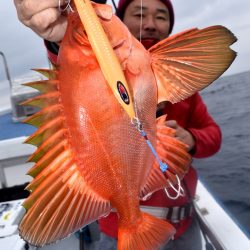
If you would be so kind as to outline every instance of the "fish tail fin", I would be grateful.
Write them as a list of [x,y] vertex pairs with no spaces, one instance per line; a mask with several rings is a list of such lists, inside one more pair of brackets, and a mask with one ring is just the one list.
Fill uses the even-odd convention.
[[168,242],[172,238],[175,233],[175,229],[172,225],[165,221],[157,218],[151,215],[146,213],[142,213],[142,217],[139,223],[132,227],[126,227],[120,226],[118,230],[118,250],[145,250],[143,249],[151,250],[159,248],[163,244]]

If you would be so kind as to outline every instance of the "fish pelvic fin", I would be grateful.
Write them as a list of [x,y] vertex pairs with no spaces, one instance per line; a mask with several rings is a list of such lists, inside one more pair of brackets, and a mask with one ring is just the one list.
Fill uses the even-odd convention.
[[149,49],[152,59],[152,68],[156,78],[158,89],[158,103],[165,101],[170,101],[171,103],[175,103],[187,98],[196,92],[206,87],[215,80],[223,73],[227,70],[236,57],[236,52],[230,49],[230,45],[237,41],[236,37],[226,28],[222,26],[212,26],[200,30],[195,28],[190,30],[179,33],[161,41]]
[[161,220],[151,215],[146,213],[142,213],[142,216],[139,222],[135,226],[131,227],[122,227],[122,226],[118,228],[118,250],[145,250],[143,249],[152,250],[157,249],[163,244],[168,242],[175,234],[175,230],[173,226],[169,223],[163,220]]
[[42,109],[35,114],[27,118],[25,122],[34,126],[38,127],[37,131],[30,136],[25,142],[37,146],[37,149],[28,160],[36,163],[27,173],[34,178],[26,188],[31,193],[22,205],[27,210],[19,225],[19,232],[21,237],[30,244],[39,247],[55,242],[66,237],[102,216],[110,212],[111,208],[110,202],[99,195],[92,189],[90,181],[88,183],[82,175],[75,152],[70,142],[68,129],[64,121],[64,117],[62,105],[60,102],[60,93],[57,88],[58,79],[56,78],[57,72],[53,70],[43,70],[39,69],[38,71],[51,79],[47,80],[25,84],[39,90],[42,94],[25,102],[25,104],[40,106]]
[[158,190],[169,187],[168,179],[172,184],[176,184],[176,174],[181,181],[187,172],[189,168],[191,161],[191,157],[188,151],[188,146],[175,138],[175,130],[164,125],[166,119],[166,115],[157,118],[157,130],[156,134],[157,140],[157,145],[156,149],[157,153],[160,158],[169,168],[163,174],[157,161],[155,161],[152,167],[146,182],[140,192],[140,198],[145,199],[149,195]]

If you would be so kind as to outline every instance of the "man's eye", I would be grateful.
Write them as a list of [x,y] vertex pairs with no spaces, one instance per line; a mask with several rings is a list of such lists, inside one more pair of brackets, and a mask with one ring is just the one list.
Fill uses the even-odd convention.
[[166,20],[168,19],[164,16],[156,16],[156,19],[161,20]]
[[145,17],[145,15],[140,13],[134,14],[135,17],[140,17],[138,18]]

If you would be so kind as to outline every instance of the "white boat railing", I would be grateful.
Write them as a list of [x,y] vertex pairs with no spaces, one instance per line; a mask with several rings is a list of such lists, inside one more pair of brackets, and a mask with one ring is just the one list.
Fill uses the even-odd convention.
[[207,236],[214,246],[216,250],[250,250],[250,243],[249,239],[229,213],[213,196],[206,186],[200,181],[198,181],[197,192],[197,197],[195,201],[195,205],[198,216],[205,231]]

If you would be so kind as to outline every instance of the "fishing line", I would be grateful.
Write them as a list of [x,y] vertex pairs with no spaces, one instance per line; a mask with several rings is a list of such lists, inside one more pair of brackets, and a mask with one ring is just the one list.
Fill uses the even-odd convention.
[[139,40],[141,43],[142,33],[142,16],[143,4],[143,0],[141,0],[140,3],[140,31]]
[[[135,107],[135,115],[136,116],[131,119],[131,123],[135,126],[140,133],[142,137],[146,140],[146,142],[151,150],[157,161],[159,165],[161,170],[163,173],[167,171],[168,167],[168,165],[161,160],[153,146],[146,133],[143,129],[143,127],[138,117],[137,106],[136,102],[134,99]],[[167,180],[170,186],[175,190],[177,194],[176,197],[171,197],[168,193],[166,189],[165,190],[165,191],[169,198],[173,199],[177,199],[180,196],[184,194],[183,189],[180,184],[180,180],[178,176],[176,175],[178,185],[178,189],[176,189],[172,183],[168,180]],[[64,12],[65,11],[69,8],[70,11],[74,11],[73,10],[70,5],[71,1],[71,0],[64,1],[66,6],[63,9],[61,6],[61,0],[58,0],[58,7],[60,12]],[[141,4],[140,9],[141,9],[140,18],[140,41],[141,43],[142,33],[142,26],[143,12],[142,14],[143,8],[143,0],[140,1]],[[117,8],[116,7],[113,0],[112,1],[115,8]]]
[[[161,160],[153,146],[151,142],[148,138],[146,133],[143,129],[143,127],[138,117],[137,109],[136,100],[134,100],[135,106],[135,113],[136,117],[132,120],[132,124],[134,124],[135,125],[137,129],[146,141],[146,142],[151,150],[157,161],[159,165],[162,172],[165,173],[168,168],[167,164],[161,161]],[[142,39],[142,26],[143,12],[142,14],[143,8],[143,0],[141,0],[140,3],[140,32],[139,39],[140,43]],[[137,75],[136,77],[138,77]]]
[[161,160],[154,148],[147,136],[144,130],[139,131],[141,132],[141,134],[145,139],[147,143],[155,157],[157,161],[160,166],[160,168],[163,173],[166,172],[167,168],[168,170],[168,166],[164,163]]
[[[142,125],[137,117],[138,117],[137,112],[136,105],[136,101],[135,104],[135,108],[136,116],[137,116],[133,122],[139,131],[146,141],[156,159],[159,165],[161,170],[163,173],[167,171],[168,167],[168,165],[161,160],[153,146],[142,127]],[[169,179],[167,181],[172,189],[176,192],[176,196],[172,196],[168,193],[167,188],[164,188],[166,194],[169,198],[173,200],[177,199],[181,196],[184,196],[184,191],[181,185],[180,179],[179,178],[177,174],[176,176],[178,188],[176,189],[173,184]],[[142,34],[143,14],[143,0],[141,0],[140,3],[140,27],[139,40],[141,43],[142,38]]]
[[[137,102],[138,101],[134,100],[135,109],[135,113],[136,117],[134,117],[131,121],[134,126],[135,126],[142,136],[146,141],[146,142],[151,150],[157,161],[159,165],[162,172],[165,173],[168,168],[167,164],[163,162],[162,161],[158,155],[151,142],[148,137],[146,133],[143,129],[143,126],[138,117],[137,106]],[[135,77],[138,79],[138,76]]]

